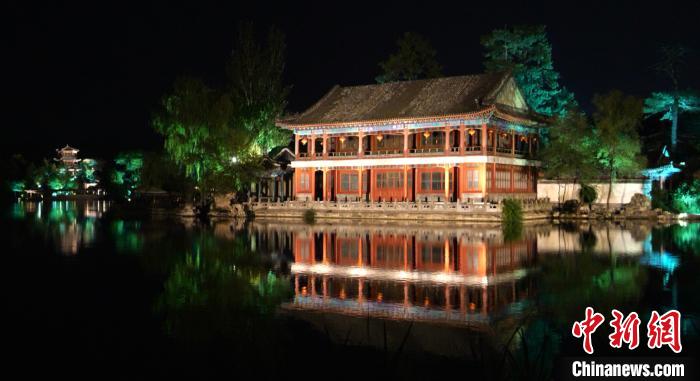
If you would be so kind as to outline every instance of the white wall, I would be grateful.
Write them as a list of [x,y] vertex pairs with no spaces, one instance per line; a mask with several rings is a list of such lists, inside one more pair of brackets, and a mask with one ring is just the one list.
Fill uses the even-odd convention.
[[[570,182],[566,183],[564,182],[560,183],[550,180],[539,180],[537,186],[537,194],[538,198],[548,198],[553,202],[561,202],[572,199],[579,199],[578,195],[580,187],[579,183],[574,184]],[[611,204],[628,204],[635,193],[643,193],[643,180],[626,181],[614,183],[610,201]],[[609,184],[597,182],[588,184],[597,189],[598,197],[595,203],[605,204],[607,200]]]

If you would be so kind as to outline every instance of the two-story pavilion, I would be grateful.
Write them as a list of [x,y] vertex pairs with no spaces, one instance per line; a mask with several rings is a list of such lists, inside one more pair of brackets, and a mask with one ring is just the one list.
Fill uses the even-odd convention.
[[536,199],[539,162],[533,159],[540,142],[540,130],[545,126],[546,118],[531,111],[525,101],[522,93],[509,73],[484,74],[346,87],[336,86],[308,110],[292,118],[277,121],[279,126],[293,131],[295,160],[290,164],[294,169],[294,195],[298,200],[437,201],[475,201],[498,200],[507,197]]

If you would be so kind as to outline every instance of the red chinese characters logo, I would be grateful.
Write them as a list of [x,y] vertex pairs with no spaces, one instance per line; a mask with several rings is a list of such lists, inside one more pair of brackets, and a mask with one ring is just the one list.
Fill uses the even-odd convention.
[[[680,337],[680,328],[681,314],[676,310],[672,310],[660,316],[657,311],[652,311],[647,327],[647,334],[648,338],[647,345],[650,349],[660,348],[666,345],[676,353],[680,353],[682,349]],[[613,309],[612,313],[613,319],[609,322],[614,331],[608,336],[610,347],[615,348],[622,348],[623,344],[627,344],[628,349],[633,350],[639,346],[639,327],[641,323],[639,316],[635,311],[626,316],[620,311]],[[594,311],[592,307],[586,307],[585,320],[573,322],[572,335],[577,338],[583,337],[583,350],[590,355],[594,352],[592,341],[592,335],[605,320],[603,315]]]
[[601,313],[594,313],[593,307],[586,307],[586,318],[582,321],[575,322],[572,328],[572,332],[573,336],[579,338],[583,336],[584,337],[583,344],[583,348],[586,353],[592,354],[594,350],[592,345],[591,336],[599,326],[603,323],[605,319]]
[[680,337],[680,323],[681,315],[679,311],[675,310],[671,310],[661,316],[655,311],[652,312],[651,317],[647,325],[648,333],[648,347],[651,349],[656,348],[660,348],[664,345],[668,345],[675,353],[681,352],[682,348]]
[[609,335],[610,342],[610,346],[614,348],[621,348],[623,342],[628,344],[629,349],[635,349],[639,344],[639,330],[640,320],[637,313],[635,312],[630,313],[627,317],[623,319],[624,315],[619,311],[613,308],[612,313],[614,319],[610,322],[610,326],[614,329],[613,333]]

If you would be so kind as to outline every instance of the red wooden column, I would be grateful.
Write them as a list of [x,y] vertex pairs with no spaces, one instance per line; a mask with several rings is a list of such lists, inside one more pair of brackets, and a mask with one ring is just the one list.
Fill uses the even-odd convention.
[[515,167],[516,166],[512,165],[510,167],[510,192],[513,193],[514,193],[515,189],[514,185],[515,181]]
[[309,178],[310,187],[311,201],[316,201],[315,198],[315,168],[311,168],[309,171],[310,180]]
[[362,201],[363,197],[362,188],[363,190],[363,177],[362,168],[360,168],[357,170],[358,178],[358,191],[359,201]]
[[449,126],[447,128],[446,126],[444,132],[445,136],[444,149],[444,153],[445,155],[449,155],[451,153],[450,146],[450,134],[451,130]]
[[328,157],[329,139],[325,132],[322,138],[323,156],[324,159]]
[[309,149],[310,154],[309,156],[313,158],[315,157],[315,137],[316,136],[312,135],[309,140],[307,144],[310,144],[310,151]]
[[295,149],[294,154],[296,159],[300,158],[299,157],[299,135],[297,134],[294,135],[295,139]]
[[511,134],[511,155],[514,156],[515,156],[515,141],[516,137],[514,129]]
[[407,128],[404,128],[403,133],[403,152],[404,156],[408,156],[409,151],[408,146],[408,139],[409,133]]
[[482,155],[487,155],[488,135],[487,125],[483,124],[481,128],[481,147]]
[[364,135],[362,131],[359,131],[358,136],[358,157],[362,157],[364,155],[363,144]]
[[407,201],[408,199],[407,189],[408,177],[408,167],[406,166],[404,166],[403,171],[403,197],[404,201]]
[[465,151],[466,129],[464,124],[460,124],[459,129],[459,155],[463,155]]

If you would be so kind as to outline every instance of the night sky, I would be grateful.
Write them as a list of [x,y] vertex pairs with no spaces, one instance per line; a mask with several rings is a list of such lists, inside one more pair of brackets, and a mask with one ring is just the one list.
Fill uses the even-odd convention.
[[231,3],[178,5],[156,2],[149,5],[130,5],[125,2],[58,5],[11,5],[5,14],[10,42],[3,51],[5,114],[5,130],[11,135],[1,140],[4,153],[21,153],[32,159],[50,156],[53,150],[68,143],[79,148],[84,156],[106,158],[123,149],[158,149],[162,142],[149,126],[150,116],[177,75],[191,75],[203,78],[212,86],[224,85],[224,67],[232,49],[238,21],[251,19],[260,29],[274,23],[286,34],[288,49],[285,81],[293,86],[289,101],[290,111],[303,111],[334,85],[372,84],[379,69],[377,64],[390,54],[399,35],[408,30],[425,35],[432,43],[447,76],[482,72],[480,36],[495,28],[518,24],[546,24],[553,47],[555,68],[563,75],[563,84],[571,89],[585,108],[589,108],[591,95],[615,88],[640,96],[668,86],[668,82],[651,68],[658,59],[657,50],[664,43],[682,43],[694,50],[683,78],[683,87],[700,88],[699,60],[698,11],[681,5],[676,14],[672,0],[643,7],[640,1],[611,5],[606,2],[560,2],[556,5],[535,5],[521,1],[509,6],[501,1],[488,5],[462,1],[458,9],[454,4],[430,2],[430,6],[413,6],[401,1],[381,9],[356,2],[342,2],[342,8],[333,8],[334,1],[305,6],[252,2],[247,6]]

